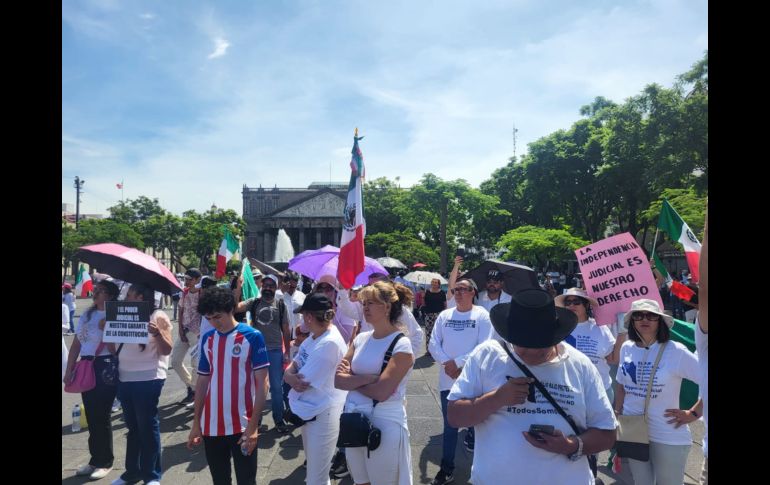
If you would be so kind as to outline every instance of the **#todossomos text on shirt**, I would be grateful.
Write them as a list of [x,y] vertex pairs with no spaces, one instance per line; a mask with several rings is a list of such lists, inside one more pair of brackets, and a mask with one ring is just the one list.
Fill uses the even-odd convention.
[[[593,482],[587,459],[571,461],[565,456],[534,447],[524,439],[522,432],[527,431],[532,424],[552,425],[566,436],[575,434],[569,424],[533,385],[533,391],[523,405],[503,406],[475,426],[475,449],[471,480],[474,485],[496,485],[501,483],[501,463],[508,470],[515,471],[517,483],[551,485],[549,484],[580,485]],[[594,428],[609,430],[617,428],[614,414],[597,370],[587,357],[572,347],[563,343],[558,345],[559,353],[557,358],[544,364],[527,366],[580,429]],[[489,340],[476,347],[466,362],[448,397],[450,401],[475,398],[499,388],[507,381],[507,376],[524,377],[523,373],[496,340]]]
[[269,366],[267,351],[264,340],[260,332],[245,324],[239,323],[234,329],[225,334],[213,329],[202,337],[202,353],[199,360],[198,374],[212,376],[206,394],[200,426],[204,436],[225,436],[244,432],[252,414],[254,400],[257,390],[254,378],[254,371]]

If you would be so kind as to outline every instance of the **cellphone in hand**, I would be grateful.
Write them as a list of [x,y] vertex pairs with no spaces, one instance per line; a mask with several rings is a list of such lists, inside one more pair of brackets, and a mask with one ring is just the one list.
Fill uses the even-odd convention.
[[529,434],[533,436],[536,439],[540,441],[546,441],[541,437],[541,433],[542,434],[554,435],[554,426],[548,425],[532,424],[529,429]]
[[456,256],[465,257],[465,248],[457,248],[456,252]]

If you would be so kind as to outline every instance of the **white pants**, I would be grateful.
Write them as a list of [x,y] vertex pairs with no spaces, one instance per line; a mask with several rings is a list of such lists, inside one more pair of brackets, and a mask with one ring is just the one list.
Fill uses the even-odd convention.
[[650,441],[650,460],[645,462],[632,459],[628,459],[630,469],[635,485],[683,485],[686,464],[691,445],[668,445]]
[[[380,429],[382,434],[380,446],[375,450],[370,452],[367,458],[367,447],[345,448],[348,467],[355,484],[371,483],[373,485],[399,485],[412,484],[411,450],[409,441],[410,437],[406,425],[393,420],[377,416],[375,407],[375,416],[370,416],[370,420],[374,426]],[[405,423],[406,417],[404,409],[403,417]],[[384,405],[379,403],[378,407]]]
[[197,378],[197,372],[199,356],[199,352],[196,352],[191,359],[192,370],[188,370],[184,364],[184,360],[190,348],[197,346],[199,338],[199,334],[187,331],[186,336],[188,341],[184,342],[179,337],[172,348],[171,364],[174,369],[186,386],[191,387],[194,391]]
[[330,470],[332,458],[335,452],[339,430],[340,416],[345,402],[341,402],[331,406],[316,416],[316,420],[305,423],[301,428],[301,436],[307,462],[306,484],[311,485],[330,485]]

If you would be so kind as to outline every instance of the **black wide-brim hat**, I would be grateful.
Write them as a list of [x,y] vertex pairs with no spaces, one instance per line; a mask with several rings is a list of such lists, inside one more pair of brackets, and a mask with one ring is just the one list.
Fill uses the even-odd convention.
[[556,307],[553,299],[547,291],[540,289],[525,289],[515,293],[510,303],[502,303],[493,307],[490,313],[490,318],[495,329],[502,338],[515,345],[527,348],[546,348],[557,344],[570,335],[577,325],[577,316],[571,311],[564,308]]

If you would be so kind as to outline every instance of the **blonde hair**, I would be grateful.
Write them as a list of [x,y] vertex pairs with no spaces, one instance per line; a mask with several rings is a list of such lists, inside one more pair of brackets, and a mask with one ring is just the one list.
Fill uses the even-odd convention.
[[414,298],[411,289],[399,283],[378,281],[362,289],[359,293],[358,297],[360,301],[365,300],[374,300],[391,306],[389,314],[389,320],[391,324],[395,325],[402,312],[404,306],[409,306]]

